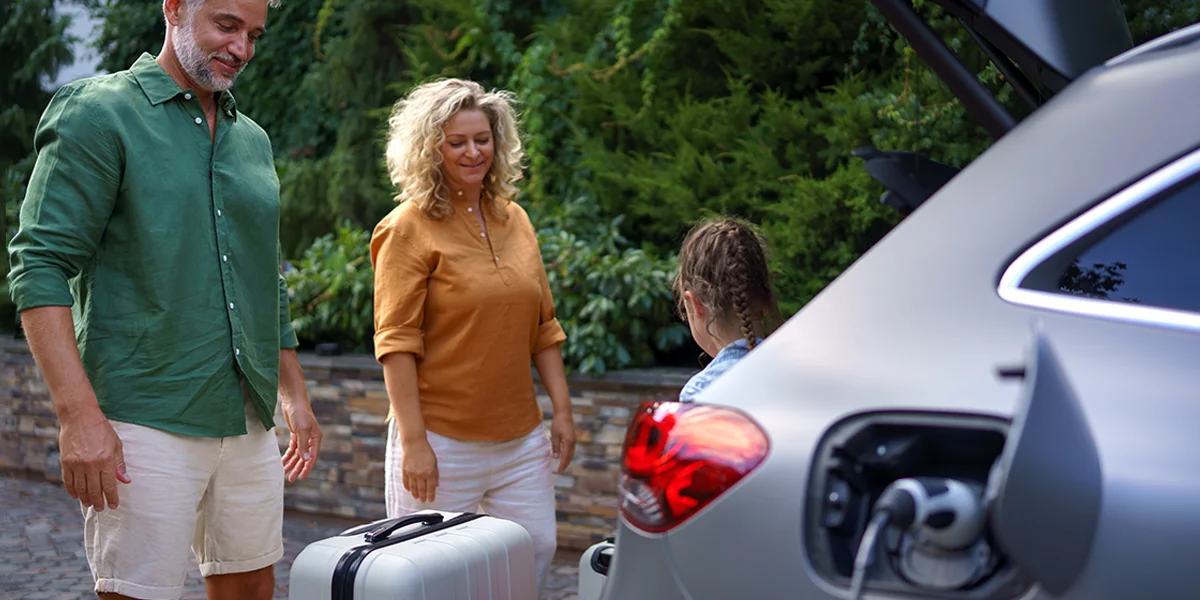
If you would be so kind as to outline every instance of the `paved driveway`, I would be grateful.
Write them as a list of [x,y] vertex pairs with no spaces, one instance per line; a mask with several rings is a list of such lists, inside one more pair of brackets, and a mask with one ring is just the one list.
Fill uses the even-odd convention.
[[[95,600],[91,576],[82,547],[82,521],[78,503],[70,498],[60,484],[0,476],[0,598],[7,600]],[[276,599],[286,599],[289,567],[296,556],[309,542],[336,534],[357,523],[330,519],[317,519],[288,512],[284,523],[285,556],[276,567]],[[543,600],[573,600],[575,596],[579,553],[563,552],[556,558]],[[204,600],[206,596],[198,569],[193,565],[184,599],[189,600]]]

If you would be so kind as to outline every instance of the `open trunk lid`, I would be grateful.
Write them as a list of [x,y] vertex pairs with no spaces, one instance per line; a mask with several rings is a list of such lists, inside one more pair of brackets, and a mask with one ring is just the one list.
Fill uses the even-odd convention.
[[[1018,96],[1034,111],[1092,68],[1132,49],[1132,37],[1120,0],[930,0],[955,17],[995,65]],[[957,97],[972,119],[984,127],[995,140],[1016,126],[1016,118],[961,61],[914,8],[913,0],[870,0]],[[957,170],[910,153],[863,148],[854,153],[865,161],[868,172],[888,189],[881,200],[908,215],[956,174]]]

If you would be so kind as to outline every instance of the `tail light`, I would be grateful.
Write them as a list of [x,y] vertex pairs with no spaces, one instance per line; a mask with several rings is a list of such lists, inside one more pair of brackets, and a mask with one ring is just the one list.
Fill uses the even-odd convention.
[[621,514],[631,524],[647,532],[661,533],[678,526],[740,481],[763,461],[769,450],[769,440],[762,428],[744,413],[733,408],[678,402],[644,402],[634,417],[626,435],[619,488]]

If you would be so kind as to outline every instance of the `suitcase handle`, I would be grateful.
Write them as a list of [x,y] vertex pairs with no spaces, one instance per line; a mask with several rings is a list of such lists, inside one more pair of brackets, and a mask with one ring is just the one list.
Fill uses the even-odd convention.
[[364,534],[364,540],[368,543],[374,543],[387,538],[398,529],[415,524],[420,524],[428,526],[440,523],[444,520],[444,515],[436,513],[421,514],[413,515],[383,524],[377,528]]
[[[471,513],[463,513],[447,521],[443,520],[442,514],[415,515],[402,519],[410,524],[420,522],[424,518],[433,518],[435,524],[430,525],[427,529],[406,533],[393,538],[384,539],[353,548],[341,556],[334,570],[331,583],[331,600],[354,600],[354,587],[357,571],[367,555],[373,551],[400,543],[439,531],[452,528],[467,522],[487,516],[485,514]],[[403,526],[397,525],[391,531]],[[378,533],[381,529],[370,533]]]

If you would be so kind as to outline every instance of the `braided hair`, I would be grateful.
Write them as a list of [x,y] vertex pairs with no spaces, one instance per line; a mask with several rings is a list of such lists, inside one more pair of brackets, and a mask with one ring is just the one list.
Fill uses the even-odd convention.
[[709,219],[695,226],[684,239],[679,256],[679,269],[671,287],[677,298],[677,311],[686,322],[684,292],[688,291],[713,314],[707,326],[715,322],[733,325],[735,320],[749,348],[755,348],[757,341],[754,324],[769,314],[778,312],[777,299],[772,287],[766,242],[751,225],[736,218]]

